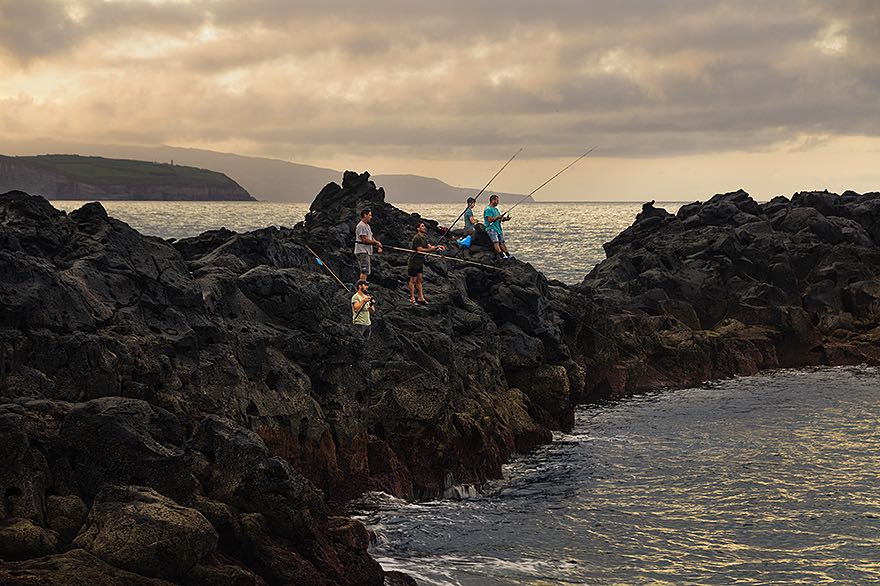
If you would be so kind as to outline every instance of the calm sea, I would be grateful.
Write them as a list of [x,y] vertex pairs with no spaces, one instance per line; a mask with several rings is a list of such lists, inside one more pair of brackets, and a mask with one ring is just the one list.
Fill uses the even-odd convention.
[[[579,283],[593,266],[605,258],[602,246],[631,224],[642,206],[638,202],[603,203],[545,203],[523,204],[513,210],[511,221],[504,225],[510,251],[519,258],[530,263],[550,277],[569,283]],[[308,211],[308,204],[284,204],[256,202],[121,202],[102,202],[109,214],[125,222],[145,234],[169,238],[179,238],[193,236],[207,230],[223,227],[236,231],[245,231],[270,226],[291,226],[300,221]],[[418,213],[423,217],[437,220],[442,225],[450,225],[464,208],[453,204],[394,204],[405,211]],[[53,206],[70,212],[87,202],[80,201],[54,201]],[[682,202],[656,204],[674,213]],[[378,223],[372,230],[381,238],[382,228]]]

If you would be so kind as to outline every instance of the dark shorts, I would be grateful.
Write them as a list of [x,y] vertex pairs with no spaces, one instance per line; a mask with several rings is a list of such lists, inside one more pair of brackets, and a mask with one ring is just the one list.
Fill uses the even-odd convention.
[[371,255],[367,253],[356,253],[355,255],[357,260],[358,266],[361,274],[370,275],[371,271]]
[[407,272],[410,277],[416,277],[423,273],[423,265],[417,265],[419,266],[412,265],[408,265]]
[[368,326],[358,326],[363,329],[362,330],[362,335],[364,340],[369,340],[371,337],[371,332],[372,326],[370,325]]

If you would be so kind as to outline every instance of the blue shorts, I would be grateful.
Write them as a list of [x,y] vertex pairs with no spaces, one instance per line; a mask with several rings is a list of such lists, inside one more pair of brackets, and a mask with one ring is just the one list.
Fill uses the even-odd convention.
[[504,244],[505,240],[503,234],[504,233],[498,233],[492,230],[488,230],[487,233],[491,241],[494,243]]

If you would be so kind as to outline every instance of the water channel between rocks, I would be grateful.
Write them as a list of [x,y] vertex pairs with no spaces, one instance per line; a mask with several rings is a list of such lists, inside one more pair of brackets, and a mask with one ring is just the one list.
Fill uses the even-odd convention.
[[574,432],[556,436],[554,443],[517,458],[505,468],[505,479],[491,483],[477,498],[410,504],[379,494],[369,495],[359,506],[359,516],[379,537],[371,552],[386,568],[409,572],[422,584],[459,584],[463,585],[641,583],[869,583],[880,579],[880,368],[851,367],[767,373],[680,390],[658,392],[608,404],[579,408]]

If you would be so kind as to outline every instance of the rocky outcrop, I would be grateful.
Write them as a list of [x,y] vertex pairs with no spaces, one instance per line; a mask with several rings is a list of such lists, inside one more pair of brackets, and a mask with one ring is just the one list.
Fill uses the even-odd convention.
[[577,292],[611,311],[601,336],[612,342],[593,358],[585,357],[582,363],[595,373],[591,379],[594,394],[630,392],[658,386],[688,384],[714,378],[753,373],[761,369],[826,364],[877,363],[880,359],[880,250],[876,228],[880,219],[880,194],[810,192],[759,204],[742,191],[713,196],[709,201],[682,206],[675,216],[646,203],[634,224],[605,246],[608,259],[589,272]]
[[[341,185],[330,184],[319,193],[304,221],[292,228],[270,228],[242,234],[219,230],[171,243],[141,235],[93,203],[66,215],[39,198],[16,192],[0,197],[0,439],[0,489],[4,494],[0,549],[5,555],[0,580],[37,580],[74,566],[87,575],[205,583],[380,584],[384,573],[368,554],[365,528],[339,514],[341,503],[370,489],[412,498],[455,494],[454,487],[498,477],[510,454],[550,440],[552,430],[570,429],[576,403],[667,385],[682,385],[774,367],[880,361],[880,250],[880,195],[807,193],[758,204],[741,191],[683,207],[676,216],[647,203],[633,225],[606,246],[608,258],[573,288],[547,279],[528,264],[513,260],[488,268],[429,258],[424,265],[430,306],[412,308],[405,292],[407,254],[376,255],[371,280],[378,305],[373,337],[366,345],[350,322],[349,291],[318,267],[310,248],[349,285],[358,276],[350,254],[359,209],[372,207],[375,236],[387,244],[406,247],[421,218],[391,207],[367,174],[346,173]],[[479,238],[472,250],[452,250],[461,257],[493,266],[487,243]],[[161,536],[188,544],[177,550],[122,547]],[[127,521],[133,514],[151,520],[135,535]],[[436,222],[427,220],[431,240],[439,238]]]

